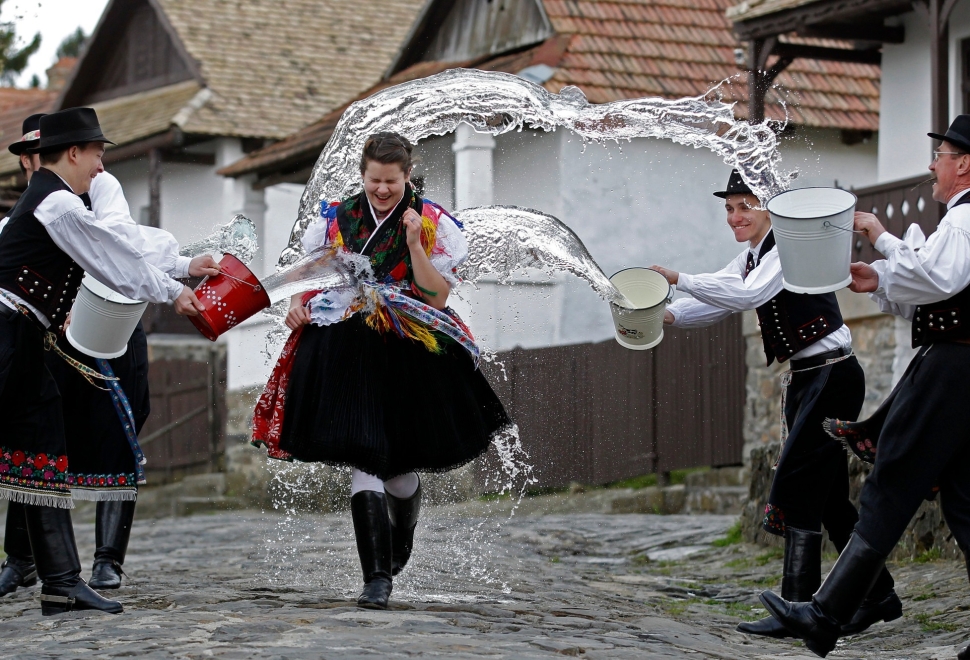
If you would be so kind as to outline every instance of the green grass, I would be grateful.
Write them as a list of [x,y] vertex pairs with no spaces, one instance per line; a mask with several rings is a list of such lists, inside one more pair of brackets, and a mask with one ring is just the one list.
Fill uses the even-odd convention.
[[713,541],[712,545],[716,547],[724,547],[742,542],[741,523],[739,519],[727,532],[726,537]]
[[954,624],[944,622],[934,621],[930,620],[946,612],[938,610],[930,614],[926,613],[917,614],[913,617],[921,626],[922,632],[954,632],[958,630],[958,626]]
[[784,557],[784,548],[780,547],[774,547],[755,557],[755,562],[760,566],[764,566],[773,561],[783,559]]
[[641,554],[637,554],[631,557],[629,561],[631,565],[636,566],[644,566],[653,563],[645,552]]
[[[640,489],[657,486],[658,484],[656,472],[607,483],[603,486],[604,488],[617,489]],[[696,472],[702,472],[710,470],[710,467],[701,467],[676,470],[670,472],[670,485],[677,485],[685,483],[687,475]]]
[[922,553],[915,557],[913,561],[917,563],[924,563],[933,562],[941,559],[942,555],[940,549],[935,547]]
[[681,615],[688,610],[691,605],[697,604],[703,602],[698,598],[690,598],[682,600],[666,600],[660,603],[661,607],[667,615],[674,616]]
[[562,559],[558,556],[552,556],[554,557],[550,557],[549,562],[552,563],[560,563]]
[[767,615],[767,612],[762,608],[754,608],[748,604],[733,602],[725,602],[714,600],[708,600],[705,604],[723,609],[725,614],[744,621],[752,621],[757,620]]
[[937,596],[934,591],[929,593],[926,593],[918,595],[913,598],[913,601],[920,602],[934,598],[938,597]]

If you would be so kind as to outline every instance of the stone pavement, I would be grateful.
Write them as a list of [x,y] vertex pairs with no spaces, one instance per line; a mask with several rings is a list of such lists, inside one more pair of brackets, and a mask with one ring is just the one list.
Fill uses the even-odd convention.
[[[118,594],[127,611],[119,617],[88,612],[41,618],[34,588],[0,599],[0,646],[3,658],[230,658],[295,659],[433,656],[447,658],[542,658],[564,656],[595,658],[814,658],[797,643],[750,639],[733,631],[738,619],[762,616],[756,595],[765,587],[777,587],[781,570],[780,551],[743,544],[714,546],[734,522],[733,517],[584,513],[581,506],[536,497],[510,517],[508,501],[429,507],[418,532],[416,555],[395,585],[391,611],[361,611],[352,604],[360,583],[349,514],[324,515],[242,512],[136,521],[128,562],[129,582]],[[953,658],[970,638],[970,589],[963,563],[940,560],[893,565],[907,616],[842,643],[831,658]],[[93,524],[77,524],[78,538],[88,569],[93,548]]]

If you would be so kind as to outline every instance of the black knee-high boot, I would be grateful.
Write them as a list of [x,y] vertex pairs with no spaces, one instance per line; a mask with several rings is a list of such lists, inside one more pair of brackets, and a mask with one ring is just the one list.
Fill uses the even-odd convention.
[[118,589],[121,585],[121,578],[124,573],[122,568],[129,540],[135,509],[135,501],[100,501],[97,506],[95,559],[89,586],[96,589]]
[[422,495],[422,489],[420,481],[414,495],[406,499],[400,499],[386,492],[386,496],[391,527],[392,547],[392,575],[397,575],[406,565],[410,557],[413,547],[414,533],[418,520]]
[[4,551],[7,555],[6,559],[0,566],[0,597],[14,592],[18,587],[29,587],[35,585],[37,581],[37,574],[32,555],[23,504],[9,501],[7,511],[4,542]]
[[75,610],[93,609],[113,613],[120,613],[123,609],[121,603],[103,598],[88,586],[80,577],[81,568],[76,546],[70,514],[67,509],[29,505],[25,507],[27,525],[38,574],[43,584],[40,597],[43,616]]
[[[821,555],[822,533],[787,527],[785,533],[785,553],[782,586],[782,596],[785,600],[795,602],[809,602],[821,583]],[[775,638],[782,638],[794,636],[772,615],[756,621],[739,623],[737,630],[744,633]]]
[[769,591],[762,592],[760,599],[769,612],[797,637],[803,639],[807,647],[823,659],[835,646],[843,625],[850,622],[884,567],[886,557],[874,549],[857,533],[853,533],[846,547],[810,603],[791,603]]
[[[902,604],[894,589],[894,581],[889,571],[884,567],[866,598],[860,606],[850,622],[842,626],[841,637],[860,633],[868,629],[872,625],[881,621],[889,622],[902,617]],[[830,538],[840,554],[846,545],[848,538],[839,538],[830,531]]]
[[372,491],[361,491],[351,497],[351,508],[358,552],[361,564],[364,582],[364,588],[357,601],[359,606],[371,609],[386,609],[392,588],[392,563],[391,530],[385,494]]

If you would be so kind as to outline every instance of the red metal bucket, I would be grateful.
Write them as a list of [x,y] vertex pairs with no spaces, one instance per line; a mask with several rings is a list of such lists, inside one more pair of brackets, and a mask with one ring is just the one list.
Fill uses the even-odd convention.
[[222,271],[219,275],[207,278],[195,289],[195,293],[205,309],[197,316],[188,318],[202,334],[211,341],[215,341],[219,336],[260,311],[270,306],[270,298],[259,280],[244,264],[231,254],[225,254],[220,263]]

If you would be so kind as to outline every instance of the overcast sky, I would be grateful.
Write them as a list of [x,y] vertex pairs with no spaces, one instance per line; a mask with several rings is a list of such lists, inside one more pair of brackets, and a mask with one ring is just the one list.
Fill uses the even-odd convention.
[[24,45],[39,31],[42,37],[42,42],[39,50],[30,60],[27,68],[17,81],[17,86],[26,87],[35,73],[40,77],[42,85],[46,83],[45,71],[54,61],[57,48],[64,37],[72,33],[80,26],[89,36],[95,26],[109,0],[6,0],[3,4],[0,13],[0,21],[15,23],[20,46]]

